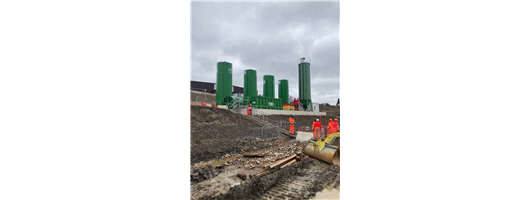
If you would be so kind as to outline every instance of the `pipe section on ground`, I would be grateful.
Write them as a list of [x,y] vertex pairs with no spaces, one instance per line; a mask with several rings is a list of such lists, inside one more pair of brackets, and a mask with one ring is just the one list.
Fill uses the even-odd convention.
[[328,146],[325,146],[322,150],[322,152],[318,152],[318,149],[315,149],[312,143],[311,143],[306,146],[305,153],[310,156],[331,164],[340,166],[340,148]]

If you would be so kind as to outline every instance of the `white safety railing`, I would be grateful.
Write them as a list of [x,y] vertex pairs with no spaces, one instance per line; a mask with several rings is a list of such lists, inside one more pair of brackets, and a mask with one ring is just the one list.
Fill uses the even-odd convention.
[[202,100],[203,99],[205,100],[201,102],[206,103],[211,103],[215,105],[215,100],[213,100],[205,96],[199,95],[201,96],[196,96],[196,104],[200,104],[199,100],[198,102],[199,98]]

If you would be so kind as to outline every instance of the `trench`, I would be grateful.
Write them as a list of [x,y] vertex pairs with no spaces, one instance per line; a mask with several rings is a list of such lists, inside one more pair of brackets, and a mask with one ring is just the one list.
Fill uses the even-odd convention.
[[[333,166],[313,159],[302,160],[292,165],[270,174],[260,177],[253,177],[243,181],[238,179],[237,181],[231,177],[221,174],[210,180],[211,184],[226,181],[231,178],[230,185],[224,185],[217,188],[214,194],[206,195],[197,199],[214,199],[218,200],[231,199],[257,199],[261,200],[276,199],[340,199],[340,167]],[[230,166],[234,168],[231,171],[237,170],[235,166]],[[209,184],[208,181],[204,181]]]

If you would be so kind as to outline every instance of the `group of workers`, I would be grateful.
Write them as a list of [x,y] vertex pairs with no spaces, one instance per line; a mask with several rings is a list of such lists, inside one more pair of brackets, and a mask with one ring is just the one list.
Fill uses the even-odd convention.
[[[329,119],[328,127],[327,127],[329,135],[336,132],[339,132],[340,130],[337,117],[336,119],[335,117],[334,121],[331,119]],[[312,129],[314,132],[314,138],[320,138],[322,134],[318,134],[317,136],[317,130],[321,130],[321,128],[323,128],[321,123],[320,123],[319,119],[314,119],[313,126],[312,124]],[[294,134],[294,125],[298,125],[297,124],[294,119],[294,117],[292,114],[291,117],[289,119],[290,128],[289,132],[290,134]]]
[[[336,132],[339,132],[340,130],[337,117],[334,119],[334,123],[332,119],[329,119],[328,127],[327,127],[329,135]],[[319,121],[319,119],[314,119],[312,130],[314,131],[314,138],[321,138],[321,134],[317,134],[317,131],[321,132],[320,131],[322,127],[322,125]]]

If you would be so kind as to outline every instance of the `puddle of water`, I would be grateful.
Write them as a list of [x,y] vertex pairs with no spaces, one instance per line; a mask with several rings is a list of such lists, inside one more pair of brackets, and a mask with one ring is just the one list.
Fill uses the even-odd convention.
[[312,199],[340,199],[340,188],[333,188],[334,184],[331,184],[324,190],[320,192],[316,193],[314,197],[310,198],[310,199],[314,200]]
[[227,177],[221,176],[223,175],[219,175],[215,177],[214,180],[216,181],[220,181],[225,179]]
[[[332,191],[332,190],[335,185],[335,183],[332,183],[332,184],[326,187],[326,188],[328,191]],[[338,190],[340,190],[339,188]]]
[[213,165],[211,166],[215,168],[216,166],[217,168],[217,166],[229,161],[233,160],[242,156],[243,155],[239,154],[233,157],[228,158],[214,162],[209,165]]
[[215,193],[216,197],[218,195],[227,193],[230,189],[231,187],[230,186],[226,186],[226,187],[220,189],[216,195]]

